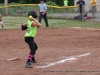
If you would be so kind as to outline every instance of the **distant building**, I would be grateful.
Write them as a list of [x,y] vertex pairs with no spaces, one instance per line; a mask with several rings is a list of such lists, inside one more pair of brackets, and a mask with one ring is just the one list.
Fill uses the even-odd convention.
[[[86,4],[85,7],[85,11],[90,11],[91,9],[90,1],[92,0],[84,0]],[[100,0],[97,0],[97,11],[100,11]],[[74,1],[75,6],[78,0],[74,0]],[[74,10],[77,11],[77,9]]]

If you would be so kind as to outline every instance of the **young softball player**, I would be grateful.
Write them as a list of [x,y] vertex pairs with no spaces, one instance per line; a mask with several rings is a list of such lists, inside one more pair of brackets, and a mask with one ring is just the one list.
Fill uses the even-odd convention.
[[0,15],[0,26],[1,24],[3,30],[4,27],[4,22],[3,24],[1,13]]
[[28,21],[23,24],[22,26],[22,30],[28,29],[27,30],[25,34],[25,41],[28,45],[30,49],[30,52],[26,63],[25,67],[30,68],[32,68],[31,63],[32,62],[36,63],[36,61],[34,57],[35,54],[38,47],[37,46],[35,42],[34,41],[34,37],[36,36],[37,28],[41,26],[41,24],[34,18],[37,18],[37,13],[33,10],[28,12],[28,17],[29,17]]

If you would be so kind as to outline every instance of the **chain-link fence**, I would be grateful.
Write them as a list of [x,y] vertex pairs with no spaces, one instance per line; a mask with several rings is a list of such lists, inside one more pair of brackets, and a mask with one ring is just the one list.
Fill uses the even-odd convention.
[[[80,15],[78,11],[78,7],[74,6],[63,7],[53,6],[48,6],[47,14],[49,18],[67,18],[70,19],[68,18],[73,19],[77,16]],[[11,16],[27,16],[28,11],[33,9],[37,11],[38,11],[38,5],[33,5],[35,6],[31,5],[20,5],[22,6],[17,5],[15,6],[11,6],[7,8],[1,8],[0,11],[1,14],[3,15],[7,14],[5,13],[5,9],[8,9],[8,15]],[[97,10],[97,13],[94,13],[96,17],[97,18],[93,18],[87,19],[91,21],[95,21],[99,22],[100,20],[100,13],[98,9],[100,6],[99,4],[97,7],[98,12]],[[89,8],[87,9],[86,7],[85,11],[87,12],[87,16],[93,16],[93,15],[91,11],[91,6],[89,5],[84,6]],[[85,17],[84,19],[86,19]]]

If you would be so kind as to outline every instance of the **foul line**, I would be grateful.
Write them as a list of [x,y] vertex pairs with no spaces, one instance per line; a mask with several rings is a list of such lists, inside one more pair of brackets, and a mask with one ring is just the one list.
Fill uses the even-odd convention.
[[100,29],[92,28],[88,28],[76,27],[70,27],[68,28],[75,29],[84,29],[91,30],[95,30],[93,31],[98,30],[99,32]]
[[37,68],[45,68],[56,65],[61,63],[70,62],[79,58],[82,57],[90,55],[90,53],[85,53],[85,54],[74,56],[68,57],[65,59],[52,63],[49,64],[44,66],[37,66]]

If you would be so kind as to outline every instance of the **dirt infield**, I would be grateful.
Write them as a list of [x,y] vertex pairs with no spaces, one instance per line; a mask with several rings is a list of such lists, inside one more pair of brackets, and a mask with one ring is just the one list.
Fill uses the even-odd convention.
[[[38,45],[39,48],[38,49],[36,54],[36,58],[38,62],[39,63],[33,64],[33,68],[29,69],[30,68],[25,68],[25,62],[26,62],[29,51],[29,49],[27,45],[24,41],[24,35],[25,31],[17,30],[0,30],[0,75],[100,75],[100,64],[99,66],[100,60],[100,30],[88,29],[69,28],[39,28],[38,31],[35,41]],[[21,60],[12,61],[8,61],[7,59],[11,58],[15,57],[16,57],[20,59]]]

